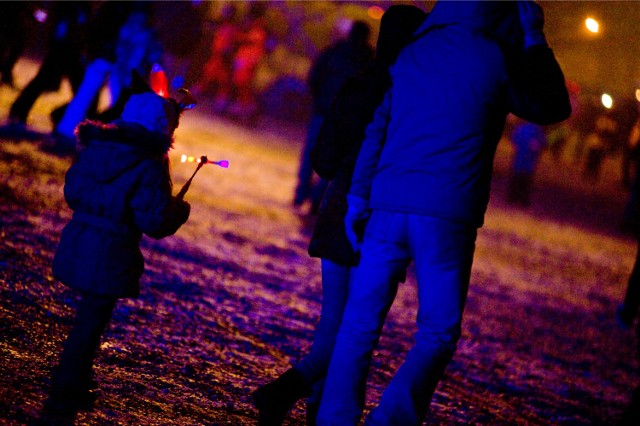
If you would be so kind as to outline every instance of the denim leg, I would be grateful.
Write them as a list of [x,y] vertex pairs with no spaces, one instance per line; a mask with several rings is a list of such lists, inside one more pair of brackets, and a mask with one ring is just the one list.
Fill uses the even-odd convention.
[[400,240],[406,235],[402,232],[389,232],[389,229],[402,227],[403,215],[374,211],[367,227],[363,245],[361,251],[361,261],[354,274],[342,323],[338,334],[325,385],[318,417],[318,425],[355,425],[359,420],[364,406],[366,381],[373,351],[378,342],[384,321],[397,292],[398,277],[405,271],[409,261],[408,252]]
[[75,126],[85,119],[95,97],[100,91],[113,67],[111,63],[103,59],[96,59],[87,66],[82,83],[69,104],[66,109],[63,118],[58,124],[56,131],[61,134],[70,138],[74,137]]
[[433,394],[454,352],[461,330],[462,315],[467,295],[476,236],[476,229],[428,217],[412,215],[409,221],[409,229],[411,244],[411,254],[414,259],[417,277],[419,305],[417,319],[418,330],[415,336],[415,344],[383,394],[379,405],[368,417],[366,425],[420,425],[425,417]]
[[298,181],[295,193],[294,203],[300,204],[312,196],[312,188],[311,186],[313,174],[313,170],[310,157],[311,151],[315,145],[315,144],[325,117],[321,115],[314,114],[311,119],[307,128],[307,133],[303,149],[300,158],[298,176]]
[[351,268],[322,258],[322,307],[320,319],[316,327],[312,348],[308,355],[294,367],[305,377],[307,383],[313,383],[327,375],[327,370],[346,303],[351,273]]

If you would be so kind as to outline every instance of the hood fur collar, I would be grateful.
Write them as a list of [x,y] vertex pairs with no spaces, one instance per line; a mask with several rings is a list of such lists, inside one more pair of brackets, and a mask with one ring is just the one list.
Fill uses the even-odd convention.
[[151,132],[141,125],[121,120],[117,120],[109,124],[87,120],[78,125],[75,133],[81,147],[86,147],[93,141],[120,143],[137,147],[147,152],[152,155],[161,155],[166,154],[173,145],[173,137],[159,132]]

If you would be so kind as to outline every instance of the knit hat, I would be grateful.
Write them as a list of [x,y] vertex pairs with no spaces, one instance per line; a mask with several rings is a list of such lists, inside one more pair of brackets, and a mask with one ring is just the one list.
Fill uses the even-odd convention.
[[142,93],[143,94],[132,95],[125,105],[124,110],[121,116],[123,121],[138,123],[150,131],[171,135],[178,126],[179,114],[179,109],[177,103],[170,99],[166,99],[152,92]]

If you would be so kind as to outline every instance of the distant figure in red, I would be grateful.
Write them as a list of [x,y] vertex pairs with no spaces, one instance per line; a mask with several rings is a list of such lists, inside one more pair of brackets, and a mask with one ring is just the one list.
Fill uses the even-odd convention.
[[266,52],[266,44],[268,36],[263,17],[266,6],[262,3],[252,3],[247,20],[242,29],[238,41],[238,46],[233,61],[232,80],[235,90],[235,98],[229,107],[229,113],[245,118],[253,117],[258,110],[253,83],[258,64],[263,58]]
[[223,8],[221,18],[218,23],[212,38],[210,50],[211,54],[204,67],[203,74],[194,89],[196,95],[202,93],[211,91],[214,95],[214,108],[218,111],[222,111],[226,107],[231,95],[231,86],[230,81],[232,73],[233,60],[238,32],[235,21],[237,10],[236,6],[232,4],[228,4]]

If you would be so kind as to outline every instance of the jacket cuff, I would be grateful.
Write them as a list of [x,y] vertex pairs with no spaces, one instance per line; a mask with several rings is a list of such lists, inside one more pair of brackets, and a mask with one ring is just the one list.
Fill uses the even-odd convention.
[[347,194],[347,201],[349,208],[352,208],[357,210],[358,211],[363,211],[368,210],[369,206],[369,202],[368,200],[356,195],[351,194]]

